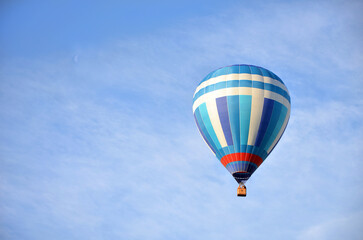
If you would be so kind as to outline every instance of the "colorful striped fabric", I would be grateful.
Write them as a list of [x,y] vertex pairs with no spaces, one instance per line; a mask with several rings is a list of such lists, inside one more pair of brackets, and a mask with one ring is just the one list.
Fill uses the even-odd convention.
[[232,65],[215,70],[206,76],[196,89],[193,99],[193,112],[199,130],[202,136],[209,147],[221,162],[234,177],[238,183],[245,183],[271,152],[281,137],[287,125],[290,114],[290,96],[286,87],[280,78],[270,71],[261,67],[249,65]]

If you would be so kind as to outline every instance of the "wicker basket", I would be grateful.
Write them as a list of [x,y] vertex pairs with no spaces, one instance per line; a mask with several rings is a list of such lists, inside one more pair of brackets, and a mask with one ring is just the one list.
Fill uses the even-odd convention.
[[241,187],[240,185],[237,190],[237,196],[242,197],[246,197],[246,187],[244,186]]

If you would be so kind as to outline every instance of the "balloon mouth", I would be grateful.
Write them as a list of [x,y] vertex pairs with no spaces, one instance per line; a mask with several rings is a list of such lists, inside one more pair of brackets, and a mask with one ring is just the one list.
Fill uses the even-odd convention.
[[252,174],[253,173],[245,172],[236,172],[232,174],[232,175],[239,184],[241,183],[245,183],[250,177]]

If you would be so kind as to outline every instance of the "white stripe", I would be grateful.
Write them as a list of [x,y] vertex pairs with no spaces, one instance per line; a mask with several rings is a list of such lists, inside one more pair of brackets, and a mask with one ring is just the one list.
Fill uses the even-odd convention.
[[262,94],[263,96],[267,96],[271,99],[281,103],[289,109],[290,108],[290,104],[288,100],[284,97],[280,97],[280,94],[275,93],[268,90],[253,88],[251,94],[251,87],[235,87],[233,88],[227,88],[221,89],[207,93],[203,95],[196,100],[193,105],[193,113],[195,112],[196,108],[202,104],[202,103],[207,102],[210,98],[210,100],[214,100],[217,98],[226,96],[239,95],[247,95]]
[[264,102],[264,93],[263,91],[259,91],[260,89],[253,88],[252,93],[251,114],[250,118],[250,122],[248,138],[248,145],[254,145],[257,135],[261,120]]
[[269,77],[264,76],[257,74],[248,74],[245,73],[241,74],[233,74],[223,75],[206,80],[208,81],[203,82],[197,87],[195,92],[194,95],[201,89],[213,84],[219,83],[224,81],[239,80],[250,80],[262,82],[271,84],[276,86],[279,87],[287,92],[289,92],[288,91],[285,85],[279,81]]
[[221,125],[219,116],[215,99],[211,99],[206,102],[208,114],[214,130],[221,146],[224,147],[228,146],[226,141],[224,133]]
[[279,132],[276,138],[273,142],[270,147],[267,151],[268,155],[272,150],[273,148],[277,143],[277,142],[283,133],[285,128],[286,128],[290,115],[290,106],[288,107],[288,111],[287,113],[283,124],[282,127]]

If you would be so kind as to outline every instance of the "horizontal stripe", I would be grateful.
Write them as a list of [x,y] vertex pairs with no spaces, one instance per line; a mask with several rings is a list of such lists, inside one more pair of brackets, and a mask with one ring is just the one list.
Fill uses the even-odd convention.
[[240,172],[242,171],[251,173],[255,171],[258,167],[256,164],[248,161],[234,161],[229,163],[225,166],[228,171],[232,174],[236,172]]
[[250,75],[256,74],[272,78],[282,83],[283,83],[281,79],[276,75],[270,71],[264,68],[252,65],[242,64],[236,64],[238,65],[233,65],[220,68],[210,73],[202,80],[200,84],[212,78],[215,78],[223,75],[238,74],[252,74]]
[[222,75],[217,77],[211,78],[201,83],[200,84],[196,89],[193,97],[202,89],[208,86],[213,85],[218,83],[222,83],[227,81],[242,80],[246,80],[262,82],[266,83],[271,84],[280,88],[287,92],[289,92],[288,91],[285,85],[281,82],[277,80],[270,77],[264,76],[257,74],[242,73],[238,74],[234,74]]
[[[267,152],[262,148],[256,147],[258,146],[249,145],[245,145],[241,144],[239,149],[243,150],[239,152],[250,153],[260,156],[263,160],[267,157]],[[228,146],[223,148],[222,147],[222,152],[223,151],[226,153],[238,153],[234,151],[234,146]],[[226,155],[224,153],[224,155],[222,157]],[[221,158],[218,159],[221,160]]]
[[210,85],[206,87],[201,89],[195,94],[193,98],[193,102],[195,101],[200,97],[207,93],[221,89],[227,88],[240,87],[248,87],[261,89],[268,90],[275,93],[279,94],[285,98],[289,101],[290,101],[290,97],[288,93],[288,92],[277,86],[269,83],[265,83],[260,81],[242,80],[235,80],[231,81],[226,81]]
[[226,167],[226,165],[232,162],[241,161],[245,161],[253,163],[257,165],[257,167],[261,165],[263,161],[263,159],[259,156],[254,154],[248,153],[234,153],[226,155],[221,159],[221,163]]
[[[196,108],[198,108],[201,104],[205,102],[209,99],[214,99],[226,96],[241,95],[247,95],[251,96],[251,88],[247,87],[235,87],[233,88],[221,89],[207,93],[197,99],[196,100],[193,105],[193,113],[195,112]],[[254,89],[254,92],[261,94],[265,96],[269,95],[269,99],[275,100],[276,101],[282,104],[289,109],[290,109],[290,103],[287,99],[282,97],[278,94],[270,91],[268,90],[258,89]]]

